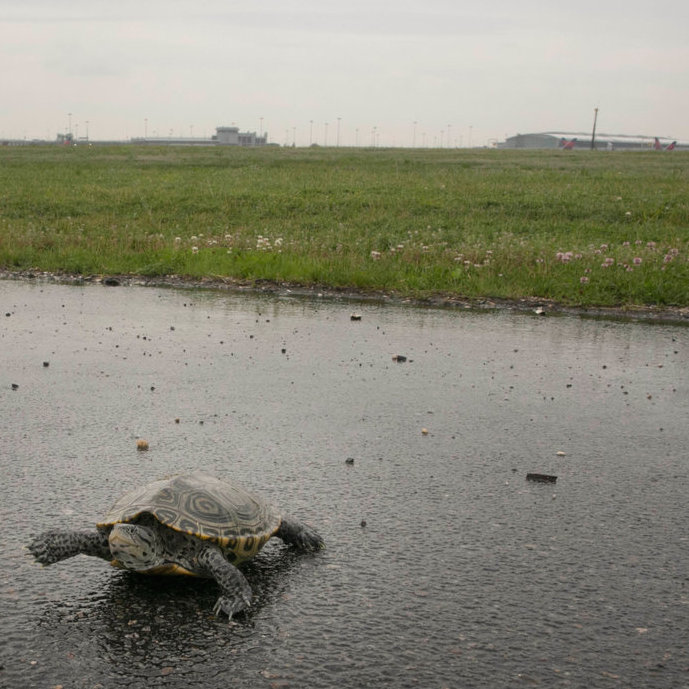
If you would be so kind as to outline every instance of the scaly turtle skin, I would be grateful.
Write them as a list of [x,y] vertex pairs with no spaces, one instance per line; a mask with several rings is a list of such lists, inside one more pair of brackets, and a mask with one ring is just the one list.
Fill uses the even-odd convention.
[[94,531],[48,531],[34,538],[27,548],[37,561],[45,566],[79,554],[103,558],[118,567],[142,573],[172,575],[179,574],[214,578],[223,592],[213,609],[216,614],[223,612],[230,617],[251,605],[252,592],[247,580],[235,565],[255,555],[272,535],[306,552],[324,547],[323,539],[311,528],[279,514],[268,504],[236,484],[222,481],[204,473],[198,472],[188,475],[179,475],[154,482],[125,494],[117,500]]

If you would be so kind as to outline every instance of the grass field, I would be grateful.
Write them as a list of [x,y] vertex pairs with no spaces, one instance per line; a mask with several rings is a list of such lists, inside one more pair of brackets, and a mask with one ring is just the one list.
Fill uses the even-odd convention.
[[88,274],[219,276],[371,290],[393,290],[411,296],[447,293],[469,297],[548,298],[570,305],[689,305],[689,153],[557,151],[358,149],[265,149],[126,147],[6,147],[0,150],[0,267],[7,270],[38,270]]

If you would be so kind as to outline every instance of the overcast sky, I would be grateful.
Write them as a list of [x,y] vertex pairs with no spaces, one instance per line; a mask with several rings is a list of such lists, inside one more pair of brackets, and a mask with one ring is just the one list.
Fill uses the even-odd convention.
[[689,140],[689,0],[394,0],[241,0],[0,0],[0,49],[1,78],[0,138],[52,138],[71,127],[76,135],[96,139],[154,135],[212,135],[216,126],[237,124],[242,130],[268,131],[271,142],[292,144],[325,143],[335,146],[339,119],[340,145],[369,145],[375,137],[377,145],[433,145],[482,145],[510,134],[550,130],[590,132],[595,107],[599,107],[598,132],[657,135]]

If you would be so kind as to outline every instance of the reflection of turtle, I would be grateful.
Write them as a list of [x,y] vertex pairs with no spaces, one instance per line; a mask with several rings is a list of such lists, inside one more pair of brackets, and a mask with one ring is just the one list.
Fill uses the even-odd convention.
[[229,617],[251,605],[252,592],[247,580],[234,565],[255,555],[269,538],[275,536],[303,550],[313,550],[323,547],[323,540],[313,529],[280,515],[261,499],[251,494],[236,484],[224,482],[206,474],[198,472],[190,475],[180,475],[157,481],[125,494],[117,500],[95,531],[48,531],[34,538],[29,546],[30,551],[38,562],[48,565],[79,554],[101,557],[122,568],[149,574],[183,574],[214,578],[223,591],[214,608],[215,613],[225,612]]

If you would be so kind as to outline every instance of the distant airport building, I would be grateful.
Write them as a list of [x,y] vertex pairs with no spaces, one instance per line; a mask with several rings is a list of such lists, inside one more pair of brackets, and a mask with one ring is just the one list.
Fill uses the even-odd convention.
[[210,138],[198,137],[147,137],[137,137],[131,139],[131,143],[139,144],[198,145],[204,146],[219,145],[250,147],[263,146],[267,145],[268,134],[266,133],[259,136],[256,132],[241,132],[237,126],[221,126],[216,128],[216,134]]
[[223,145],[248,146],[263,146],[267,144],[267,133],[259,137],[255,132],[240,132],[238,127],[230,126],[222,126],[216,128],[216,134],[211,138],[215,143]]
[[[560,148],[573,149],[591,149],[591,133],[571,132],[544,132],[541,133],[518,134],[498,143],[496,147],[504,149],[556,149]],[[666,137],[596,134],[595,139],[595,148],[601,150],[634,150],[639,151],[646,150],[675,148],[680,149],[689,149],[689,144],[677,142],[670,138]]]

